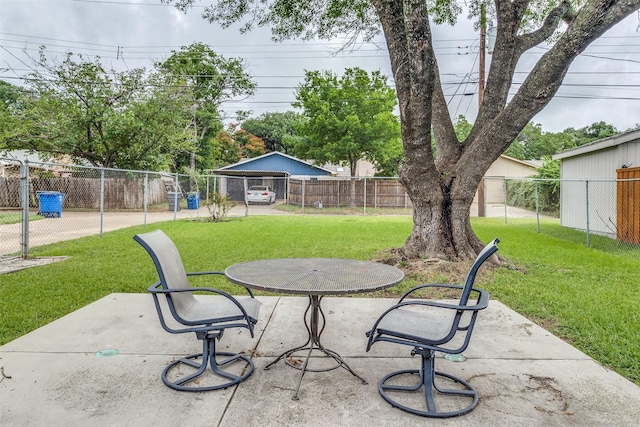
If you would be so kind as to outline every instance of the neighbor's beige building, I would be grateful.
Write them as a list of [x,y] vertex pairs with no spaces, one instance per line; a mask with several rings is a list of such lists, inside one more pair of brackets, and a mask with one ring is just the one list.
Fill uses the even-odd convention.
[[[519,160],[502,154],[491,166],[485,174],[484,185],[484,205],[493,203],[498,204],[505,204],[505,178],[514,179],[530,177],[536,173],[536,169],[539,165],[529,161]],[[478,202],[478,192],[474,199],[474,204]]]

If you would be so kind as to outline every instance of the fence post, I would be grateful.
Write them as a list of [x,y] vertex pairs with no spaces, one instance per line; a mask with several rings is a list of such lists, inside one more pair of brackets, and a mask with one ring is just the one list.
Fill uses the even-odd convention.
[[206,198],[207,204],[209,201],[209,195],[210,191],[209,189],[210,181],[210,177],[208,174],[206,177]]
[[144,215],[143,224],[146,228],[147,211],[148,205],[148,174],[149,176],[148,171],[146,174],[145,172],[144,183],[143,201],[144,207]]
[[247,195],[248,189],[247,178],[245,177],[243,177],[243,183],[244,195],[243,195],[245,203],[245,216],[248,216],[248,202]]
[[483,176],[478,186],[477,192],[478,200],[478,217],[484,217],[486,216],[485,205],[485,177]]
[[177,172],[176,172],[175,176],[174,197],[174,222],[177,218],[177,212],[179,207],[179,203],[180,199],[178,197],[179,193],[181,197],[181,192],[179,192],[179,176]]
[[23,259],[27,259],[29,255],[29,171],[28,160],[25,159],[25,162],[20,162],[21,168],[21,193],[22,215],[21,240],[21,255]]
[[363,213],[366,217],[367,196],[367,186],[366,177],[363,177],[363,183],[364,187],[363,192]]
[[507,222],[507,181],[506,176],[503,180],[504,186],[503,184],[504,199],[503,197],[504,205],[504,213],[505,225]]
[[378,180],[374,179],[374,208],[378,209],[378,197],[377,186]]
[[288,205],[288,201],[290,197],[289,193],[290,189],[290,176],[286,176],[284,179],[284,183],[285,187],[284,192],[284,199],[285,197],[284,203]]
[[537,229],[537,233],[540,234],[539,209],[539,192],[538,181],[536,180],[534,181],[535,187],[535,197],[536,211]]
[[306,213],[305,212],[305,184],[306,180],[305,179],[301,179],[302,189],[302,214]]
[[104,168],[101,168],[100,195],[100,236],[102,239],[103,235],[103,231],[104,211],[104,189],[105,183]]
[[587,180],[585,181],[586,187],[585,185],[586,205],[586,246],[590,248],[590,228],[589,207],[589,181]]

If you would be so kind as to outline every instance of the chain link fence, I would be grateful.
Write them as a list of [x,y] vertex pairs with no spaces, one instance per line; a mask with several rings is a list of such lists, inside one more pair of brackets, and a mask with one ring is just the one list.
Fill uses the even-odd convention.
[[181,207],[187,203],[184,198],[191,190],[189,177],[145,171],[133,171],[36,162],[31,162],[0,158],[2,170],[0,174],[0,256],[8,255],[28,257],[30,247],[90,235],[100,235],[104,232],[132,225],[138,225],[198,215],[196,209],[195,213],[182,214]]
[[[115,229],[154,222],[189,218],[212,219],[216,203],[225,203],[229,209],[225,214],[229,216],[299,213],[305,214],[336,213],[359,215],[392,214],[412,215],[412,203],[397,178],[339,178],[301,179],[283,176],[188,175],[88,167],[0,158],[0,256],[29,256],[29,247],[90,235],[99,235]],[[471,207],[471,216],[494,217],[536,228],[540,233],[558,233],[559,227],[547,225],[561,223],[563,237],[582,242],[588,246],[610,249],[638,250],[640,246],[640,179],[618,180],[545,180],[486,177]],[[267,186],[276,194],[277,211],[271,203],[248,203],[247,194],[253,186]]]
[[[501,210],[506,224],[515,217],[536,218],[535,225],[539,233],[558,233],[559,228],[545,226],[558,223],[562,226],[561,237],[583,243],[587,246],[611,251],[620,250],[640,251],[640,179],[604,179],[560,180],[521,178],[521,179],[489,177],[484,179],[485,204],[486,216],[496,216]],[[519,216],[516,209],[530,213]]]
[[256,214],[274,213],[271,204],[248,204],[246,198],[249,188],[254,185],[268,185],[276,192],[278,204],[286,203],[288,184],[287,178],[171,174],[148,171],[125,170],[52,163],[22,161],[9,158],[0,158],[0,257],[19,257],[28,258],[31,247],[43,245],[90,235],[101,235],[105,232],[125,227],[169,220],[191,219],[212,220],[214,215],[221,215],[220,205],[225,204],[223,215],[236,216],[246,216]]

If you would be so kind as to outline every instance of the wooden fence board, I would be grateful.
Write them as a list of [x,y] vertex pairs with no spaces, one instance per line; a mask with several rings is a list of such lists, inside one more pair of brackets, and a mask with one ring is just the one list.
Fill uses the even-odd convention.
[[[56,191],[64,193],[63,208],[96,210],[100,208],[100,195],[101,182],[100,178],[87,178],[71,177],[34,177],[30,179],[29,188],[29,208],[37,208],[39,203],[37,193],[41,191]],[[104,178],[104,209],[144,209],[144,178]],[[0,208],[6,208],[17,209],[21,208],[20,187],[21,183],[20,178],[14,177],[0,178]],[[167,195],[163,181],[159,178],[148,179],[148,205],[167,203]]]
[[[351,197],[351,180],[310,180],[306,181],[290,179],[289,184],[289,194],[288,203],[301,206],[304,197],[304,206],[314,206],[318,201],[325,207],[349,206]],[[397,180],[377,180],[371,179],[363,180],[359,179],[354,181],[355,185],[355,202],[357,206],[364,206],[366,201],[366,207],[412,208],[411,203],[403,186]]]
[[617,170],[617,200],[617,239],[636,244],[640,244],[640,167],[626,168]]

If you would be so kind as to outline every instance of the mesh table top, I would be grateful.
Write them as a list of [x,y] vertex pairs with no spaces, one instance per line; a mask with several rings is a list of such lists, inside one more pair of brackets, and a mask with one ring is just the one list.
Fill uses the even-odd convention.
[[254,289],[282,293],[313,295],[334,295],[367,292],[391,287],[401,282],[405,274],[398,268],[388,265],[369,261],[329,258],[288,258],[253,261],[232,265],[225,270],[226,277],[232,282]]

